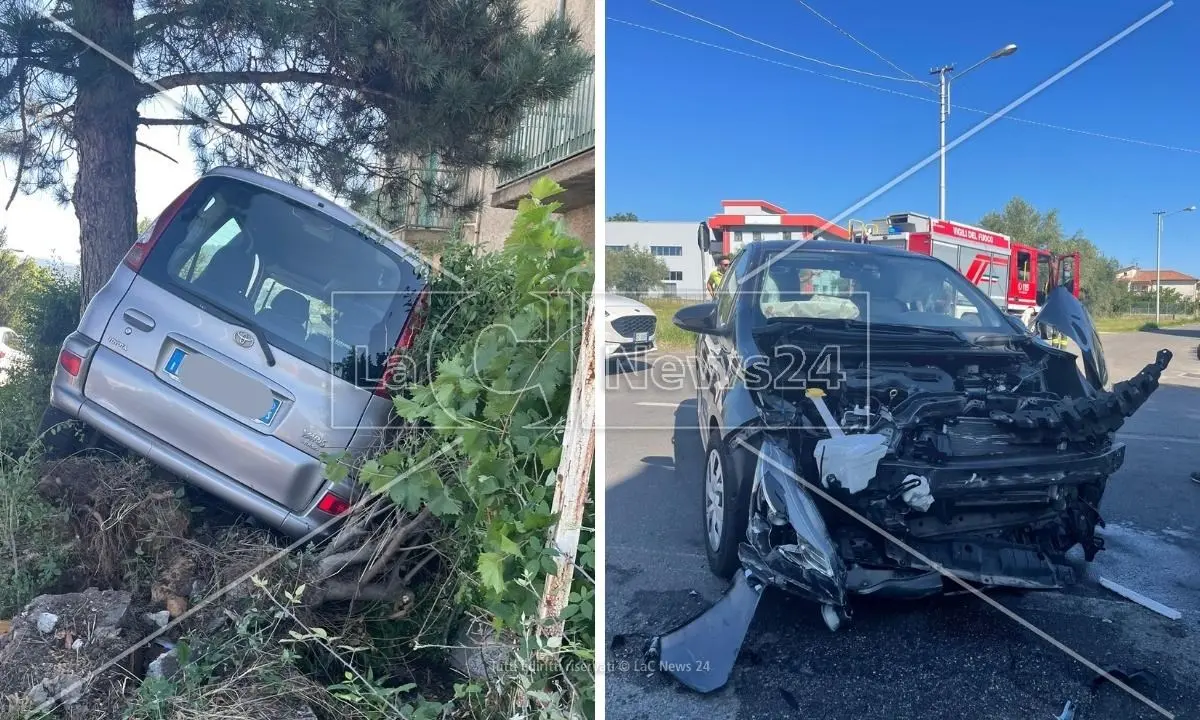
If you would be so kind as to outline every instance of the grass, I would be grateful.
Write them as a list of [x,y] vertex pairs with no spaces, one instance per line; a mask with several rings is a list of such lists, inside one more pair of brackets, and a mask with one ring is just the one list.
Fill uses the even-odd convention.
[[1198,323],[1200,319],[1193,317],[1185,317],[1165,319],[1158,323],[1148,321],[1146,315],[1117,315],[1113,316],[1096,318],[1095,323],[1097,331],[1104,332],[1120,332],[1151,331],[1159,328],[1174,327]]
[[9,618],[35,597],[50,590],[70,563],[71,543],[64,511],[45,501],[37,491],[39,460],[32,452],[17,459],[0,453],[0,619]]
[[694,334],[687,332],[676,327],[672,321],[674,314],[681,308],[698,303],[698,300],[669,297],[647,297],[640,300],[654,311],[658,319],[656,335],[659,349],[665,351],[685,351],[694,347],[696,340]]

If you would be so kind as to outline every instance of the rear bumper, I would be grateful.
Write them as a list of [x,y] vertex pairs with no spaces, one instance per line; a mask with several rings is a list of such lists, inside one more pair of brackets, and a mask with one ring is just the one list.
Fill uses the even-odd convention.
[[[333,517],[315,507],[315,501],[305,514],[292,513],[288,508],[256,492],[237,480],[226,475],[85,397],[82,390],[97,344],[79,333],[73,333],[64,343],[64,349],[86,358],[78,377],[71,377],[61,367],[57,368],[51,387],[50,404],[95,429],[117,443],[228,503],[237,509],[248,513],[286,534],[295,537],[307,535]],[[329,483],[317,495],[317,499],[330,487]]]

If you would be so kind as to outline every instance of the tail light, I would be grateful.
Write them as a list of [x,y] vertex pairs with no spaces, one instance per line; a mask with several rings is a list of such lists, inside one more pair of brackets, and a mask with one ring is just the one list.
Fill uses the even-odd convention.
[[149,254],[165,229],[169,225],[197,185],[193,184],[171,203],[159,216],[151,228],[141,234],[127,252],[123,263],[135,272],[139,272]]
[[77,377],[81,370],[83,358],[67,350],[62,350],[60,354],[59,361],[60,366],[72,377]]
[[393,371],[401,353],[411,348],[417,335],[423,326],[428,308],[429,290],[427,286],[419,293],[413,308],[409,314],[393,351],[386,360],[383,374],[374,391],[375,396],[390,398],[390,383]]
[[318,509],[326,513],[334,516],[343,514],[349,510],[351,506],[349,502],[337,496],[330,492],[327,492],[320,500],[317,505]]

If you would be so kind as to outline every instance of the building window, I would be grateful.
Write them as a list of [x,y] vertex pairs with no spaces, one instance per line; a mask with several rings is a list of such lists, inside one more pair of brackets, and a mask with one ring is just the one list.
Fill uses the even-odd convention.
[[660,257],[667,257],[682,256],[682,246],[677,245],[665,246],[658,246],[652,245],[650,248],[652,255]]
[[668,271],[668,276],[664,279],[667,281],[683,281],[683,271]]
[[609,251],[622,251],[627,249],[627,245],[609,245],[605,247]]
[[790,231],[784,231],[782,234],[782,239],[786,241],[788,241],[792,240],[792,232]]
[[752,232],[752,240],[756,242],[761,241],[763,238],[761,232]]

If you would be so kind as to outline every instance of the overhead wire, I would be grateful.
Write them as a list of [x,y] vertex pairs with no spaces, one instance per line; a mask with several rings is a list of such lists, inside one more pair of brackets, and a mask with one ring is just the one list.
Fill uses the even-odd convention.
[[831,26],[835,30],[844,35],[859,46],[899,72],[905,75],[915,81],[930,85],[932,88],[932,83],[927,83],[922,81],[900,66],[858,39],[848,31],[838,25],[832,20],[819,12],[804,0],[795,0],[798,3],[819,19]]
[[[788,63],[747,52],[610,16],[608,21],[632,27],[763,62],[810,74],[819,76],[875,91],[937,105],[938,100],[931,97],[910,93],[828,73]],[[1200,149],[1172,145],[1081,129],[1013,116],[1007,115],[1000,119],[1042,127],[1081,135],[1153,148],[1200,155]],[[951,104],[952,109],[979,114],[990,115],[990,111],[963,105]]]
[[929,84],[912,78],[891,76],[841,65],[791,51],[765,42],[741,33],[733,29],[668,4],[659,0],[647,0],[649,2],[681,15],[710,26],[743,40],[810,62],[846,72],[895,81],[909,83],[915,82],[924,85]]

